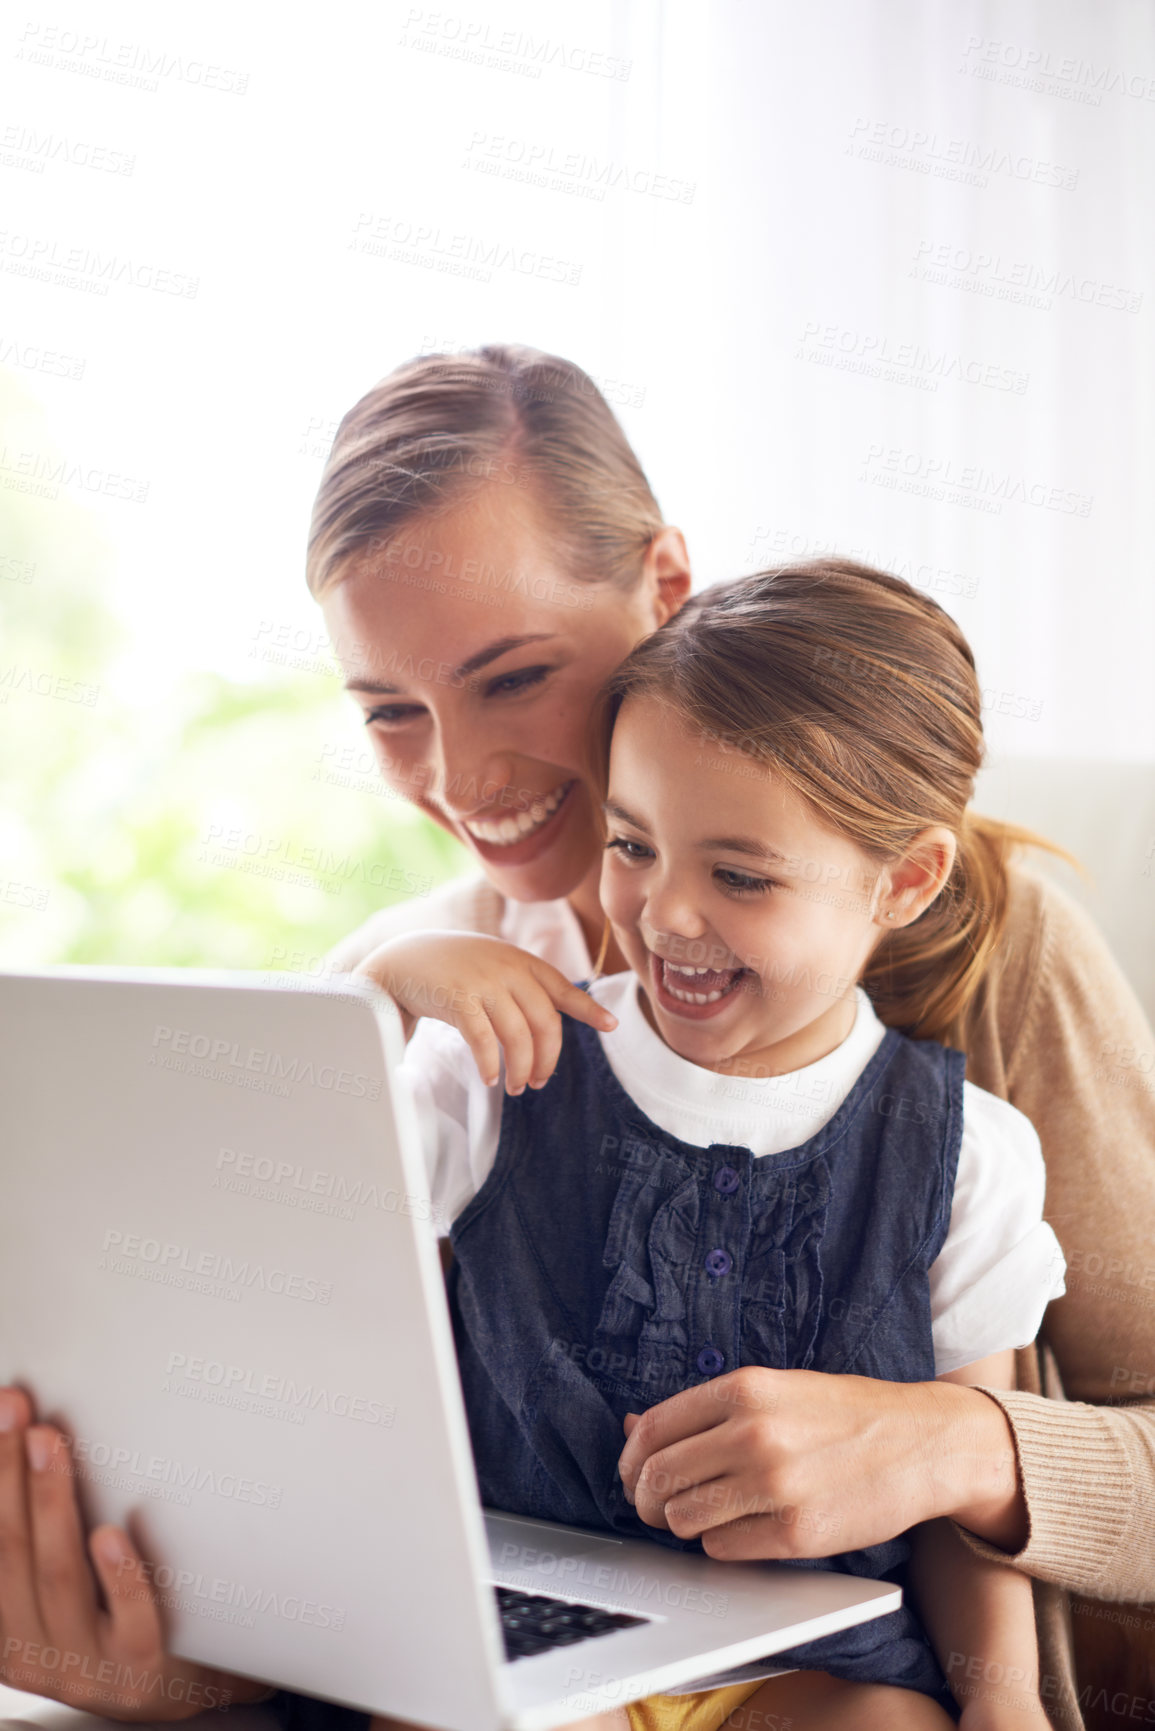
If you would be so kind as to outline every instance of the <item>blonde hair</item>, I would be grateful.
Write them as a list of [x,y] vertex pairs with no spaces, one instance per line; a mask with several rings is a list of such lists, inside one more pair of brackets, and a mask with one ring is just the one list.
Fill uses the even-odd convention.
[[319,597],[353,556],[383,546],[411,523],[465,502],[488,483],[522,484],[528,489],[551,540],[551,549],[575,581],[603,581],[628,590],[640,576],[644,552],[664,521],[649,483],[613,412],[592,379],[572,363],[524,346],[488,346],[456,355],[426,355],[402,365],[361,398],[340,422],[314,504],[305,571],[310,592]]
[[973,813],[967,808],[984,754],[980,690],[971,649],[957,624],[938,604],[900,579],[848,560],[824,559],[756,574],[703,591],[633,650],[609,681],[595,726],[604,772],[615,715],[627,697],[646,695],[668,705],[704,738],[766,766],[806,800],[821,821],[848,838],[879,865],[901,853],[924,827],[942,824],[956,836],[958,850],[949,878],[932,904],[908,926],[883,931],[862,979],[882,1021],[918,1037],[962,1045],[965,1015],[1004,933],[1008,898],[1007,859],[1021,845],[1065,852],[1033,832]]

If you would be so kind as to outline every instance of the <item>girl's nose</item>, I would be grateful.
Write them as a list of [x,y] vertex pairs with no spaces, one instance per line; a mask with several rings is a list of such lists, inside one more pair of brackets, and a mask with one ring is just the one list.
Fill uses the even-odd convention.
[[670,944],[677,943],[683,946],[688,942],[702,938],[707,930],[707,924],[698,909],[692,893],[671,878],[649,885],[641,922],[649,943],[652,935],[654,949],[675,959]]

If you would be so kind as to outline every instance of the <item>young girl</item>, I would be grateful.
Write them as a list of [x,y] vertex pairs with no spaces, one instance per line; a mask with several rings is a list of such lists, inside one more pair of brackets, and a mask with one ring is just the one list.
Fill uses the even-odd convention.
[[[432,1014],[409,1044],[405,1064],[425,1116],[432,1194],[452,1221],[450,1296],[482,1499],[491,1507],[731,1554],[750,1529],[824,1517],[775,1496],[773,1373],[788,1369],[1010,1387],[1012,1349],[1034,1338],[1048,1300],[1062,1292],[1062,1254],[1042,1218],[1043,1168],[1036,1134],[1021,1113],[964,1082],[964,1057],[944,1043],[967,998],[967,979],[998,927],[967,802],[982,753],[979,689],[969,648],[949,615],[901,581],[850,563],[829,562],[761,574],[701,595],[634,650],[609,683],[603,717],[608,767],[602,905],[632,971],[597,980],[586,995],[543,961],[490,937],[414,934],[387,942],[363,965],[411,1018]],[[908,1582],[923,1620],[910,1608],[768,1659],[769,1680],[639,1702],[597,1721],[607,1727],[932,1726],[951,1722],[944,1673],[968,1728],[1044,1725],[1029,1582],[971,1552],[942,1521],[887,1544],[853,1548],[821,1565]],[[887,967],[919,944],[928,964],[908,1036],[884,1027],[860,981],[885,998]],[[634,1417],[686,1390],[680,1427],[667,1403],[658,1435]],[[709,1409],[692,1392],[712,1383]]]

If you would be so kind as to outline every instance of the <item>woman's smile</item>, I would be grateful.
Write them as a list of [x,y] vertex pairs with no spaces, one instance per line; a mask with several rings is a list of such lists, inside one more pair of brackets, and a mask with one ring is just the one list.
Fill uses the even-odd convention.
[[574,784],[572,779],[560,784],[544,796],[534,796],[526,808],[493,820],[461,819],[462,825],[473,839],[504,848],[538,831],[559,808]]
[[535,859],[553,844],[576,803],[569,796],[577,784],[576,778],[562,783],[543,799],[536,799],[527,809],[489,821],[458,819],[474,849],[482,858],[508,865],[522,865]]

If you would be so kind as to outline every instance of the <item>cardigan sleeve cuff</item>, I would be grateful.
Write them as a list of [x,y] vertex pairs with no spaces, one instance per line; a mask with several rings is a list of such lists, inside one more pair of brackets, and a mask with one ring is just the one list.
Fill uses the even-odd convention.
[[1135,1486],[1126,1445],[1111,1421],[1115,1413],[1090,1404],[1052,1400],[1029,1392],[982,1389],[1002,1408],[1012,1431],[1028,1520],[1028,1542],[1015,1554],[998,1549],[961,1526],[956,1528],[971,1550],[988,1560],[1012,1566],[1028,1575],[1095,1598],[1104,1574],[1110,1574],[1134,1520]]

